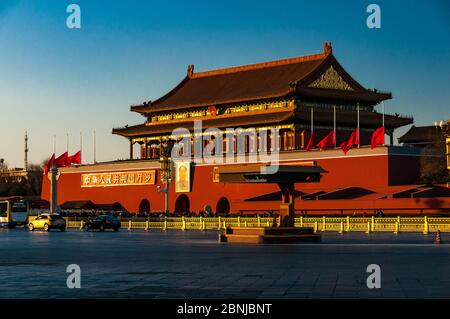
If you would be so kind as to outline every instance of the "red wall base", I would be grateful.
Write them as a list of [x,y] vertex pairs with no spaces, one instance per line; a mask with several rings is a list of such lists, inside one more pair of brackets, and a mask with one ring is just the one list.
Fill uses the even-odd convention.
[[[297,184],[295,189],[303,193],[328,192],[347,187],[358,187],[367,189],[375,193],[359,199],[311,200],[296,200],[296,210],[307,210],[313,213],[348,213],[353,210],[367,211],[377,209],[388,209],[420,212],[421,207],[425,209],[450,207],[448,200],[443,200],[391,199],[391,194],[399,189],[392,185],[413,184],[417,176],[417,165],[418,157],[414,155],[393,154],[390,148],[382,147],[374,150],[366,149],[353,149],[345,157],[340,150],[308,152],[293,152],[284,154],[281,158],[281,164],[294,164],[313,160],[328,172],[324,174],[321,183]],[[159,165],[158,161],[131,161],[127,162],[108,163],[60,169],[61,173],[58,182],[58,205],[67,202],[89,200],[96,204],[107,204],[120,203],[128,212],[138,212],[142,201],[149,200],[151,212],[164,211],[164,194],[157,191],[157,186],[164,187],[157,172],[155,185],[134,186],[97,187],[81,188],[81,174],[86,173],[140,169],[158,169]],[[250,198],[280,191],[276,185],[266,184],[226,184],[213,181],[213,169],[215,165],[194,165],[191,174],[191,193],[175,193],[174,184],[171,185],[169,194],[169,210],[174,211],[176,207],[188,206],[182,203],[183,199],[188,202],[189,210],[193,212],[199,212],[209,205],[215,213],[224,203],[228,202],[232,213],[251,211],[276,211],[279,207],[279,201],[245,201]],[[43,178],[42,199],[50,200],[50,183],[48,178]],[[384,199],[378,199],[384,195],[388,197]]]

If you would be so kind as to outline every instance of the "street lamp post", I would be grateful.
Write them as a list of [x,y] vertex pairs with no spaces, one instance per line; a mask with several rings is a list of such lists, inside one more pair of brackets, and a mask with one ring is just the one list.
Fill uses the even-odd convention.
[[57,195],[57,181],[58,169],[55,162],[52,163],[51,172],[51,198],[50,213],[53,214],[57,213],[57,207],[58,209],[57,200],[58,196]]
[[162,144],[161,145],[160,168],[160,176],[161,180],[165,185],[165,189],[158,188],[158,192],[161,192],[165,194],[165,214],[167,215],[169,212],[169,188],[172,181],[173,173],[173,163],[171,157],[171,151],[172,145],[167,142]]

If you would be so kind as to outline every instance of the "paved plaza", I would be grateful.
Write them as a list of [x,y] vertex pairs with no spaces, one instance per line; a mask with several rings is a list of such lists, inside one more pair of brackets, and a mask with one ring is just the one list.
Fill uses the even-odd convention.
[[[443,244],[433,245],[434,235],[378,233],[374,234],[356,233],[341,234],[325,233],[321,244],[278,245],[230,245],[217,243],[217,231],[155,231],[83,232],[74,229],[66,232],[29,232],[23,229],[10,230],[0,230],[0,298],[268,298],[450,298],[450,243],[450,234],[442,234]],[[81,268],[81,289],[68,289],[66,285],[66,267],[70,264],[78,264]],[[381,289],[368,289],[366,283],[368,264],[378,264],[381,268]]]

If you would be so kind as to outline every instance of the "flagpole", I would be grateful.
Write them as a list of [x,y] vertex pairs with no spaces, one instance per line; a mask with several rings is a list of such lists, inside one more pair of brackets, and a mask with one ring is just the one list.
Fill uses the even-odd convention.
[[[384,131],[385,129],[385,112],[384,101],[382,101],[382,125]],[[383,135],[383,139],[384,141],[384,137]],[[382,144],[385,145],[385,144],[386,143]],[[392,133],[393,135],[393,132]]]
[[80,164],[82,164],[82,152],[83,154],[82,149],[82,132],[80,132]]
[[[313,134],[314,126],[314,114],[313,107],[311,107],[311,133],[310,137],[312,144],[313,142],[313,136],[314,132]],[[314,146],[311,146],[311,148],[314,148]],[[308,143],[309,145],[309,142]]]
[[66,133],[66,145],[67,143],[66,148],[68,154],[69,151],[69,133]]
[[56,153],[56,135],[53,135],[53,151],[55,155]]
[[359,102],[357,104],[357,127],[358,143],[358,149],[360,146],[360,117]]
[[94,129],[93,136],[93,149],[94,165],[96,162],[96,133]]
[[336,148],[336,107],[334,104],[334,128],[333,130],[334,134],[333,138],[334,136],[334,148]]
[[[314,109],[311,105],[311,136],[308,138],[310,138],[312,142],[314,140],[312,140],[314,133]],[[309,145],[309,140],[308,143]],[[311,148],[313,148],[312,146]]]

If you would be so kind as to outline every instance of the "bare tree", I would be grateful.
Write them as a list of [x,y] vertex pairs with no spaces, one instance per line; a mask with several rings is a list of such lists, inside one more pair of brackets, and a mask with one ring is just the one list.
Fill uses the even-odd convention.
[[426,184],[445,183],[449,181],[449,172],[448,172],[445,154],[446,152],[446,147],[445,142],[442,136],[438,136],[433,142],[425,147],[422,151],[420,162],[420,178],[421,182]]

